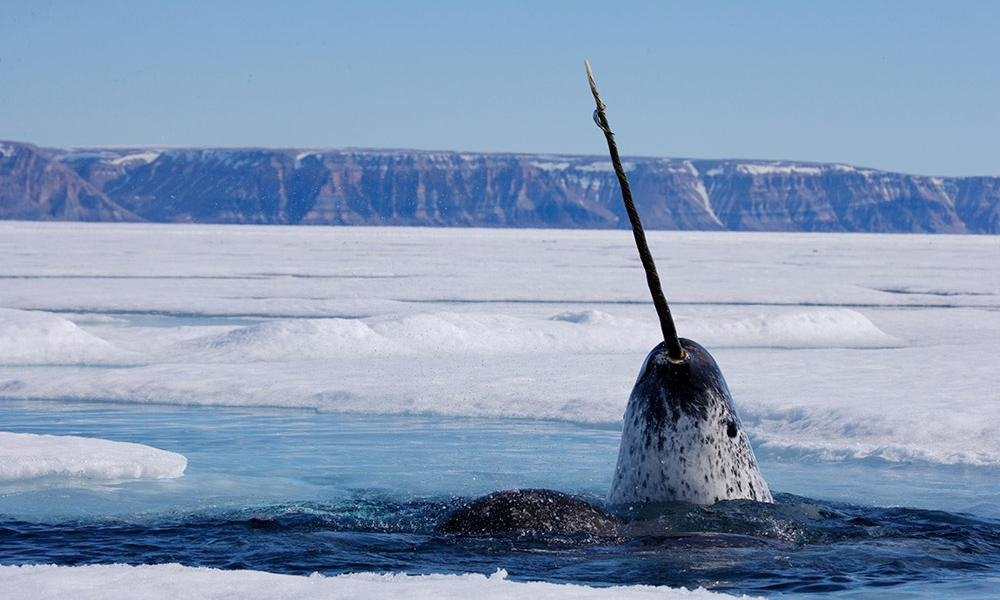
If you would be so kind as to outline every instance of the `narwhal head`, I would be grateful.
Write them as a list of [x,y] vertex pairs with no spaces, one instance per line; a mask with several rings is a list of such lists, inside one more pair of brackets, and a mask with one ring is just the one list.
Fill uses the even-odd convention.
[[717,363],[708,351],[698,343],[682,338],[678,340],[684,356],[679,360],[671,357],[666,343],[661,343],[650,352],[641,369],[627,405],[618,460],[608,499],[611,504],[625,504],[678,501],[705,504],[727,499],[748,499],[765,502],[773,501],[768,486],[759,472],[751,445],[736,413],[730,393]]
[[682,501],[709,505],[725,499],[748,499],[771,503],[771,494],[757,467],[753,451],[736,415],[730,393],[716,362],[706,349],[692,341],[679,338],[667,303],[618,152],[616,141],[589,64],[585,61],[589,85],[596,104],[594,120],[605,136],[639,255],[665,340],[651,351],[642,368],[627,405],[618,460],[608,499],[611,504]]

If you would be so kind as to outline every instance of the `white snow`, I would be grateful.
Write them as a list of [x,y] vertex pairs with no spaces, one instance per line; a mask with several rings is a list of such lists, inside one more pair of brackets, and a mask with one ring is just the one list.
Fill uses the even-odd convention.
[[818,167],[789,164],[773,163],[769,164],[751,163],[744,163],[737,166],[738,171],[744,173],[754,175],[789,174],[814,175],[819,175],[824,172],[824,168]]
[[[613,164],[609,161],[596,161],[591,163],[574,165],[575,170],[586,172],[614,172]],[[622,167],[625,171],[629,171],[635,169],[635,164],[627,161],[622,161]]]
[[172,153],[170,156],[188,162],[200,162],[213,161],[229,168],[237,168],[248,165],[260,160],[260,153],[251,150],[229,149],[209,149],[195,149]]
[[[400,317],[357,319],[278,320],[188,340],[168,349],[161,361],[169,361],[171,356],[183,355],[186,360],[225,362],[245,362],[412,355],[507,354],[570,352],[641,352],[657,343],[656,322],[614,317],[599,310],[582,313],[563,313],[550,319],[530,319],[494,313],[421,313]],[[860,313],[847,309],[814,309],[786,314],[704,320],[679,320],[687,334],[715,347],[768,347],[791,348],[853,347],[859,348],[896,346],[898,342],[880,330]],[[567,322],[585,326],[567,326]]]
[[154,161],[159,157],[161,153],[157,151],[144,151],[142,152],[132,153],[110,160],[110,164],[119,165],[123,165],[137,163],[150,163]]
[[573,184],[577,185],[585,190],[591,189],[595,192],[601,188],[604,182],[604,178],[590,173],[583,175],[579,175],[572,171],[571,171],[565,175],[567,181]]
[[[370,413],[534,418],[617,424],[643,356],[658,340],[657,323],[628,231],[576,231],[43,224],[0,222],[0,305],[20,310],[0,310],[0,398],[295,407]],[[947,236],[648,232],[648,236],[681,335],[703,343],[718,359],[754,442],[770,448],[817,454],[832,460],[867,457],[1000,466],[1000,390],[995,383],[1000,364],[1000,240],[989,236]],[[249,316],[251,322],[208,320],[205,316]]]
[[295,166],[298,167],[302,164],[300,163],[307,158],[315,156],[316,157],[322,158],[322,152],[316,151],[305,151],[298,153],[295,157]]
[[664,172],[687,175],[698,177],[699,173],[697,169],[690,160],[684,160],[679,162],[675,159],[660,159],[660,163]]
[[554,162],[530,161],[529,165],[544,171],[561,171],[570,167],[570,162]]
[[0,157],[8,158],[13,155],[14,150],[12,146],[8,144],[0,144]]
[[724,225],[720,220],[712,207],[709,195],[700,177],[697,169],[691,161],[683,161],[695,178],[694,183],[694,188],[696,193],[702,201],[703,206],[713,221],[725,229]]
[[132,356],[106,341],[85,331],[72,322],[59,316],[37,311],[28,311],[0,308],[0,364],[103,364],[127,362]]
[[733,347],[806,348],[886,348],[900,345],[898,340],[882,331],[864,315],[854,310],[843,308],[827,308],[823,309],[805,309],[774,314],[759,314],[747,317],[719,317],[689,322],[685,319],[677,318],[678,326],[684,328],[685,335],[694,339],[701,340],[710,347],[717,348]]
[[187,459],[179,454],[139,444],[73,436],[38,435],[22,433],[0,432],[0,483],[50,477],[109,481],[135,479],[164,479],[181,477],[187,465]]
[[330,599],[393,598],[418,600],[425,599],[469,599],[485,600],[517,598],[550,599],[687,599],[732,598],[727,595],[701,589],[691,590],[654,586],[625,586],[598,588],[569,584],[510,581],[502,568],[489,576],[478,574],[446,575],[419,575],[360,573],[328,577],[318,574],[299,576],[244,570],[223,570],[168,564],[134,566],[115,564],[69,567],[48,565],[0,566],[0,587],[6,600],[62,600],[69,597],[78,600],[148,600],[186,598],[195,599]]

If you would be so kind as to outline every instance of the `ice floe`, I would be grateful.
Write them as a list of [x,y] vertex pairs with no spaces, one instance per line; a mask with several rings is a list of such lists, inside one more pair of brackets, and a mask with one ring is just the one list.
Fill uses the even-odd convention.
[[417,575],[362,573],[325,577],[321,575],[297,576],[246,570],[224,570],[168,564],[134,566],[114,564],[70,567],[46,565],[0,566],[0,585],[7,600],[31,599],[35,600],[73,598],[77,600],[148,600],[181,598],[202,599],[312,599],[405,598],[410,600],[469,599],[485,600],[514,598],[553,599],[686,599],[733,598],[731,596],[702,589],[691,590],[658,586],[638,586],[588,587],[583,585],[510,581],[505,570],[498,570],[490,576],[478,574],[446,575]]
[[141,479],[167,479],[180,477],[186,469],[187,461],[183,455],[140,444],[74,436],[39,435],[24,433],[0,432],[0,482],[6,483],[41,478],[67,478],[106,481]]
[[[12,308],[0,312],[0,398],[239,406],[307,407],[327,411],[548,419],[617,424],[643,356],[659,341],[658,327],[628,231],[548,231],[457,229],[169,226],[0,223],[0,252],[11,258],[0,266],[0,305]],[[1000,368],[1000,273],[996,268],[997,242],[989,236],[907,236],[648,232],[681,335],[706,345],[719,361],[747,427],[764,450],[804,452],[835,460],[866,457],[968,464],[1000,465],[1000,440],[993,434],[1000,410],[995,374]]]

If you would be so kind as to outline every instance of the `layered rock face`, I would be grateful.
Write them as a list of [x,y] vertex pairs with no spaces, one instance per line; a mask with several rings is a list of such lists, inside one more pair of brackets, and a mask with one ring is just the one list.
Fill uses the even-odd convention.
[[91,221],[133,221],[141,219],[111,200],[96,187],[81,177],[73,170],[32,145],[0,142],[0,219]]
[[[0,217],[30,219],[145,220],[161,222],[619,228],[628,225],[609,160],[601,157],[374,150],[226,149],[107,149],[41,150],[25,144],[3,143],[0,159]],[[644,222],[649,229],[1000,233],[1000,177],[942,178],[907,175],[841,165],[772,161],[627,158],[625,166]],[[41,180],[50,182],[40,186],[21,183]]]
[[967,177],[947,180],[946,185],[950,196],[954,201],[956,213],[968,226],[969,231],[988,233],[1000,233],[1000,204],[997,200],[1000,196],[1000,177]]

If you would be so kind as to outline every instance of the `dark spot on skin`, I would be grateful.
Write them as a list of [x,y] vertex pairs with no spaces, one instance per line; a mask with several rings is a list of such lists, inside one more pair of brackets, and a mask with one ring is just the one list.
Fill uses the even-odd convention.
[[734,421],[730,421],[727,426],[726,432],[729,438],[736,438],[738,432],[736,424]]

